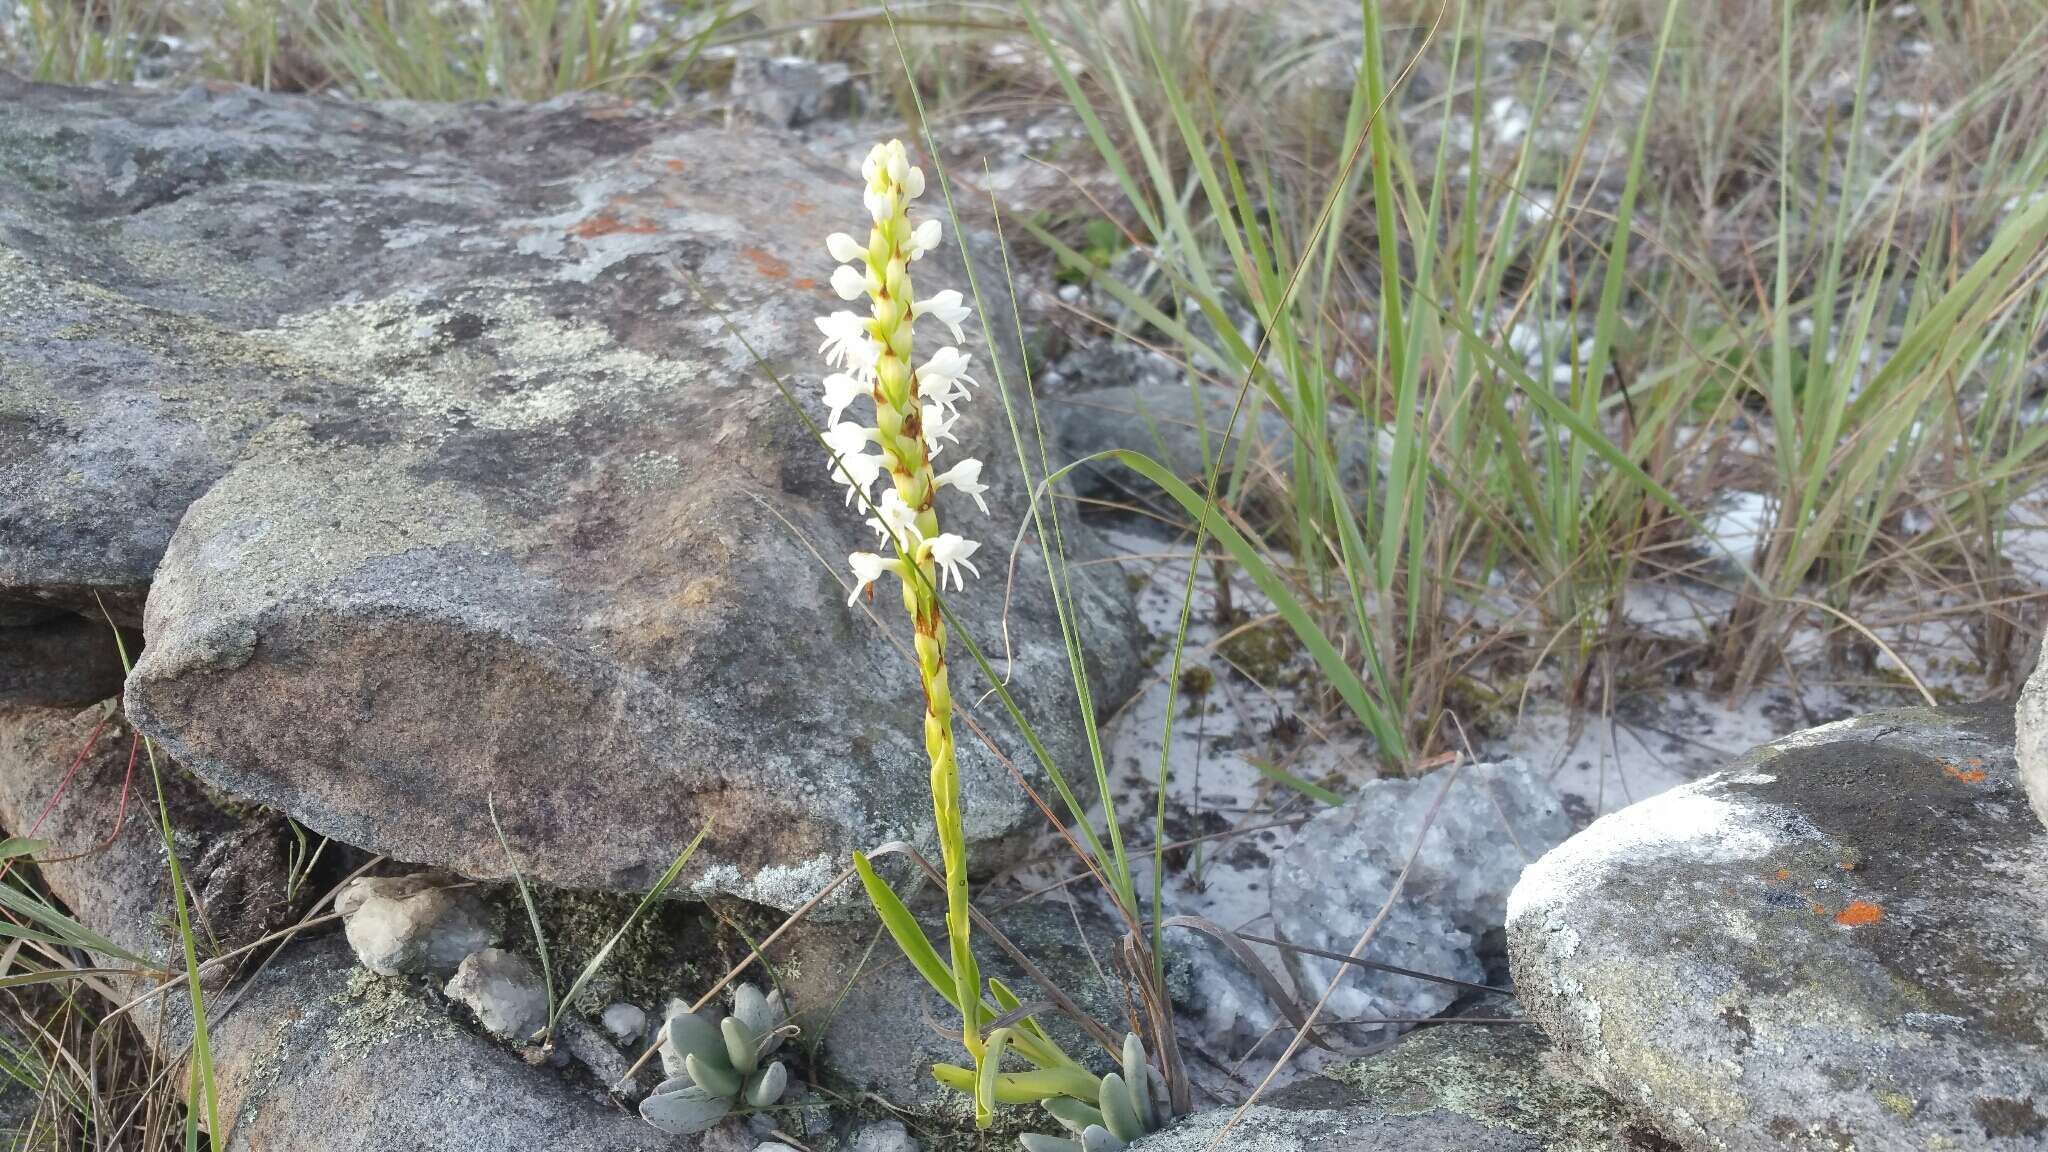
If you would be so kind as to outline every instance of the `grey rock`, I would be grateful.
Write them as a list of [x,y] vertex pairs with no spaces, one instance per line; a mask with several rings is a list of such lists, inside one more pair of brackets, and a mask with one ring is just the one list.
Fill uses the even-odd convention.
[[602,1023],[606,1031],[618,1042],[624,1044],[636,1044],[649,1038],[646,1012],[633,1004],[619,1002],[607,1006],[602,1014]]
[[[327,1152],[383,1152],[395,1148],[488,1152],[509,1148],[554,1148],[580,1152],[647,1152],[651,1147],[645,1126],[593,1093],[576,1089],[460,1025],[404,982],[378,979],[362,971],[340,934],[295,942],[230,989],[208,988],[211,1035],[222,1117],[231,1130],[215,1143],[227,1152],[316,1147]],[[0,706],[0,826],[23,830],[42,812],[82,748],[93,745],[35,835],[48,845],[37,868],[42,882],[85,926],[173,971],[182,961],[164,926],[173,922],[168,870],[151,794],[132,794],[126,819],[112,838],[133,734],[118,713]],[[250,829],[271,829],[218,808],[191,776],[158,754],[179,854],[189,867],[224,843],[248,844]],[[181,1058],[191,1021],[181,996],[158,996],[134,1010],[141,1033],[167,1058]],[[137,995],[156,981],[109,976],[115,987]],[[151,790],[146,763],[129,786]],[[450,1107],[450,1085],[462,1085],[461,1105]],[[211,891],[191,876],[203,904]],[[214,875],[236,871],[224,861]],[[10,1097],[0,1093],[1,1119]]]
[[[813,157],[780,135],[674,119],[586,97],[533,106],[370,104],[202,87],[178,96],[44,87],[0,79],[0,148],[14,177],[0,191],[0,597],[90,609],[96,597],[149,632],[125,705],[162,747],[216,788],[284,811],[312,830],[396,859],[498,878],[507,864],[484,803],[494,797],[514,857],[531,878],[565,886],[645,891],[707,820],[716,819],[684,887],[793,908],[844,867],[850,851],[895,839],[931,840],[918,685],[888,637],[906,634],[884,600],[876,628],[821,561],[872,543],[812,440],[748,351],[809,397],[822,370],[813,318],[836,307],[822,237],[862,219],[852,156]],[[1057,761],[1086,757],[1044,568],[1028,539],[1008,588],[1001,564],[950,604],[986,648]],[[1000,759],[969,735],[960,744],[970,851],[994,869],[1041,821]],[[1113,708],[1135,682],[1135,620],[1122,582],[1085,563],[1072,573],[1100,705]],[[971,405],[961,447],[986,457],[994,517],[949,505],[948,522],[1007,552],[1027,506],[998,403]],[[954,691],[1008,754],[1023,747],[969,662],[957,660]],[[923,292],[964,281],[951,246],[917,266]]]
[[[170,929],[172,888],[156,812],[150,768],[127,721],[108,705],[82,711],[0,705],[0,826],[44,843],[38,862],[40,881],[84,926],[154,966],[170,967],[183,961]],[[280,827],[223,809],[176,764],[159,755],[159,768],[179,852],[214,952],[239,947],[289,919],[291,908],[277,883],[283,875]],[[131,965],[104,957],[112,968]],[[132,986],[140,992],[145,979],[137,976]],[[129,978],[109,977],[118,986]]]
[[[0,625],[0,703],[61,707],[81,707],[119,693],[124,672],[113,628],[103,620],[92,620],[63,611],[41,619]],[[126,638],[131,653],[141,651],[140,635],[129,631]]]
[[[815,1070],[822,1085],[854,1094],[873,1093],[904,1112],[944,1122],[971,1121],[971,1101],[935,1083],[929,1066],[967,1060],[957,1041],[958,1017],[901,956],[893,942],[870,926],[804,925],[785,936],[784,953],[769,949],[770,963],[790,962],[781,979],[804,1045],[820,1044]],[[1125,1003],[1122,987],[1106,988],[1095,963],[1117,980],[1120,931],[1100,913],[1080,905],[1080,931],[1066,906],[1027,903],[990,914],[999,928],[1085,1010],[1120,1037]],[[1114,1068],[1107,1055],[1059,1012],[1038,1017],[1069,1054],[1100,1073]],[[1002,979],[1025,1000],[1037,998],[1034,987],[984,935],[977,937],[977,956],[985,976]],[[927,935],[943,942],[939,918],[926,916]]]
[[[1379,914],[1427,821],[1428,829],[1400,895],[1363,958],[1476,983],[1486,976],[1478,945],[1487,932],[1505,923],[1507,897],[1524,868],[1571,833],[1561,798],[1539,773],[1519,761],[1464,766],[1451,781],[1444,770],[1416,779],[1380,779],[1368,782],[1341,806],[1323,811],[1300,828],[1272,866],[1269,889],[1274,927],[1289,942],[1347,954]],[[1392,973],[1351,968],[1330,998],[1325,1011],[1332,1020],[1427,1017],[1443,1010],[1458,996],[1457,988]],[[1290,957],[1305,998],[1313,1001],[1340,970],[1338,961],[1297,955]],[[1440,793],[1443,798],[1433,820],[1428,816]]]
[[[1594,1152],[1655,1152],[1672,1146],[1634,1123],[1619,1103],[1557,1068],[1538,1029],[1524,1026],[1485,1027],[1445,1025],[1410,1035],[1382,1054],[1328,1066],[1317,1075],[1263,1096],[1231,1130],[1221,1146],[1242,1152]],[[1131,1145],[1131,1152],[1197,1152],[1209,1148],[1233,1116],[1233,1108],[1197,1114]]]
[[541,973],[523,957],[500,948],[485,948],[463,959],[444,991],[450,999],[468,1007],[485,1030],[507,1041],[524,1042],[548,1024],[549,998]]
[[[1229,428],[1232,437],[1223,464],[1226,476],[1241,461],[1265,466],[1291,474],[1294,439],[1286,418],[1253,390],[1233,422],[1237,389],[1207,382],[1189,384],[1181,368],[1159,355],[1126,344],[1105,342],[1066,357],[1056,371],[1074,389],[1052,396],[1062,462],[1072,462],[1109,449],[1129,449],[1148,455],[1191,483],[1204,477]],[[1376,463],[1370,440],[1361,425],[1333,415],[1331,425],[1337,429],[1338,474],[1351,489],[1360,487]],[[1074,473],[1083,493],[1105,496],[1155,492],[1155,486],[1120,465],[1093,464]],[[1201,398],[1202,420],[1196,422],[1195,397]]]
[[845,64],[794,57],[764,58],[744,55],[735,60],[731,83],[731,94],[734,107],[777,127],[798,127],[820,119],[847,115],[854,107],[856,92],[851,71]]
[[887,1120],[866,1124],[853,1133],[848,1143],[848,1152],[919,1152],[919,1145],[900,1121]]
[[344,943],[334,937],[293,946],[254,979],[213,1032],[223,1118],[235,1117],[226,1152],[315,1147],[327,1152],[382,1152],[397,1148],[479,1152],[531,1148],[563,1149],[572,1152],[645,1152],[696,1147],[692,1143],[666,1140],[595,1090],[577,1087],[552,1068],[530,1066],[516,1054],[456,1023],[408,982],[375,978],[358,967]]
[[2016,741],[2015,755],[2019,775],[2035,813],[2044,825],[2048,825],[2048,661],[2041,661],[2023,687],[2018,700],[2015,713]]
[[1870,1152],[1931,1148],[2042,1149],[2048,1137],[2048,953],[2048,835],[2028,810],[2017,776],[2010,706],[1991,704],[1964,708],[1898,710],[1822,726],[1756,749],[1717,774],[1601,818],[1527,871],[1511,898],[1508,931],[1512,964],[1522,1002],[1575,1068],[1691,1150],[1853,1147]]
[[465,957],[494,943],[497,935],[483,903],[465,883],[444,873],[422,872],[399,876],[356,878],[335,897],[335,909],[343,914],[346,937],[363,966],[381,975],[424,974],[442,977],[452,974]]
[[637,1083],[626,1078],[632,1063],[601,1030],[572,1015],[562,1021],[558,1030],[559,1042],[591,1075],[596,1082],[629,1099],[636,1099],[640,1094]]

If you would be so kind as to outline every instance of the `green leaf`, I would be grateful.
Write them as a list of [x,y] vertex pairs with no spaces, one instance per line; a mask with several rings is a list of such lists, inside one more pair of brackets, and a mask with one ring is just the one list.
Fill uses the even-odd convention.
[[[883,924],[904,954],[946,1002],[959,1010],[952,971],[933,947],[921,926],[896,894],[875,872],[864,854],[855,852],[854,861],[864,887]],[[973,1092],[971,1081],[966,1091]]]

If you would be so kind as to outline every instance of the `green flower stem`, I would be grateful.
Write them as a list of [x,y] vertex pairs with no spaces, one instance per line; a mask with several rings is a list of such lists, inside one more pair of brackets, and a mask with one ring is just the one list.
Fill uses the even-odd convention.
[[[932,800],[946,883],[946,917],[956,1000],[963,1013],[963,1042],[979,1069],[984,1053],[979,971],[971,950],[967,860],[946,653],[946,626],[936,598],[938,567],[908,541],[897,541],[901,562],[918,570],[902,579],[903,603],[913,623],[917,659],[926,702],[924,724]],[[939,536],[933,472],[923,434],[921,408],[914,375],[911,306],[915,298],[909,269],[911,232],[904,188],[891,182],[892,215],[872,228],[868,252],[875,335],[880,344],[874,393],[879,441],[897,494],[916,515],[916,529],[926,540]]]

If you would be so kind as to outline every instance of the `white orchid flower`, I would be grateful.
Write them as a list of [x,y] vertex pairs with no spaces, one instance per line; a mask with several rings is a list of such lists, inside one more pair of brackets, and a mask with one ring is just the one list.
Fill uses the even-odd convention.
[[870,276],[865,267],[859,267],[849,264],[843,264],[835,269],[830,279],[831,284],[835,292],[842,300],[851,301],[858,299],[868,294]]
[[943,533],[927,541],[920,550],[941,570],[939,584],[943,589],[947,577],[951,576],[956,590],[964,590],[964,579],[959,572],[963,566],[977,577],[981,575],[969,558],[979,550],[980,543],[952,533]]
[[832,373],[823,378],[824,401],[829,411],[827,423],[829,427],[839,424],[844,410],[858,400],[871,395],[871,385],[848,373]]
[[965,305],[963,295],[958,290],[946,289],[914,304],[912,310],[913,319],[929,315],[947,327],[956,342],[965,342],[962,324],[971,316],[971,310]]
[[950,487],[971,497],[985,515],[990,511],[982,495],[988,490],[987,486],[980,483],[981,461],[973,457],[962,460],[950,469],[936,476],[933,484],[938,488]]
[[825,337],[819,348],[830,367],[843,368],[862,378],[872,378],[881,349],[870,333],[870,320],[850,311],[843,310],[816,319],[815,323]]
[[849,566],[855,575],[857,582],[846,602],[849,607],[853,605],[862,593],[884,574],[893,572],[901,574],[901,564],[899,560],[868,552],[853,552],[848,555]]

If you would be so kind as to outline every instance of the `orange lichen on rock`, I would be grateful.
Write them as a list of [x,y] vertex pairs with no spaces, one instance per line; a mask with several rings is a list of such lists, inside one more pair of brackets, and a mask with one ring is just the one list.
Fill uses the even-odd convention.
[[[1987,778],[1987,772],[1980,768],[1965,768],[1954,764],[1944,763],[1943,769],[1946,774],[1962,782],[1971,783],[1981,782]],[[1973,758],[1966,763],[1973,765],[1982,763],[1981,759]]]
[[1849,926],[1861,926],[1877,923],[1883,919],[1883,910],[1878,905],[1860,900],[1852,902],[1834,917],[1838,924]]
[[743,248],[743,253],[753,264],[759,274],[765,278],[774,279],[787,279],[791,270],[787,262],[758,247]]
[[659,225],[645,220],[623,221],[617,216],[609,212],[600,212],[578,223],[569,230],[569,234],[578,238],[587,239],[620,233],[649,234],[659,230]]

